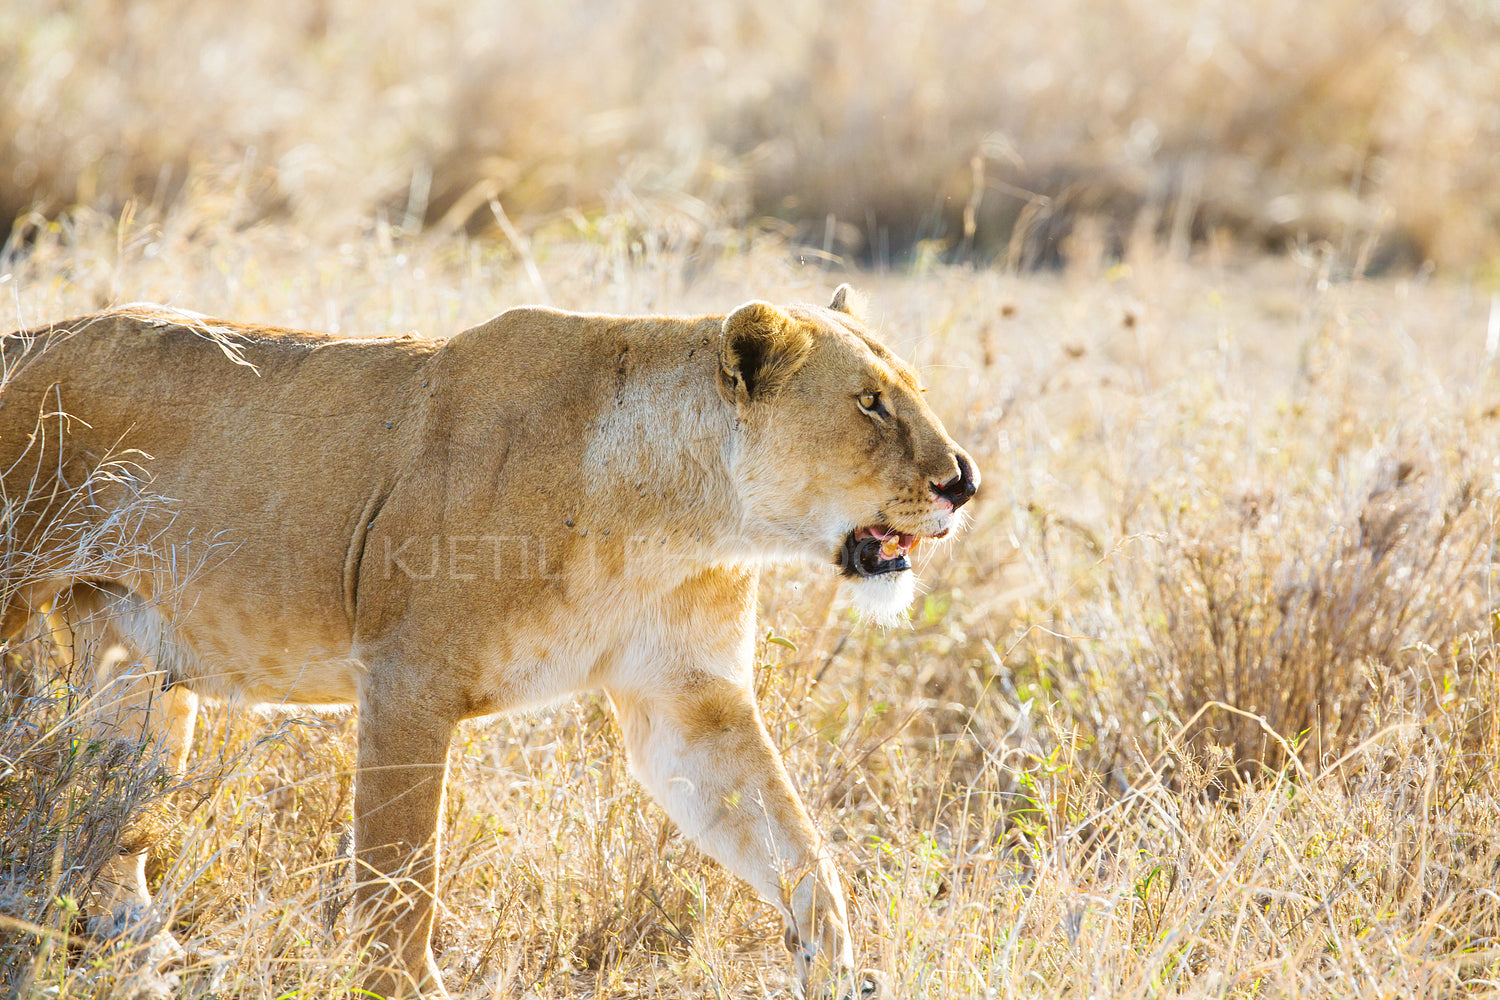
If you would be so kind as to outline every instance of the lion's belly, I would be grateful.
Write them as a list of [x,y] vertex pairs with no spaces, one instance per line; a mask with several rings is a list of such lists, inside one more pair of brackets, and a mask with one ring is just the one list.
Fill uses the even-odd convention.
[[360,668],[346,641],[279,614],[248,617],[203,601],[172,622],[159,615],[131,638],[142,648],[155,650],[158,661],[174,680],[209,698],[261,704],[310,705],[347,705],[357,703]]
[[322,650],[308,650],[297,652],[286,648],[280,654],[266,653],[242,672],[245,682],[242,697],[251,702],[264,704],[313,705],[354,705],[358,699],[358,679],[362,668],[353,657],[330,655]]

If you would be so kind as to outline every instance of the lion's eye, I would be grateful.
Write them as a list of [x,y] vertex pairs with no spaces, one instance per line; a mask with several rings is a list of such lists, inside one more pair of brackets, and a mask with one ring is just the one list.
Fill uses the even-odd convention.
[[879,393],[873,392],[865,392],[860,395],[857,401],[860,408],[868,413],[879,413],[884,411]]

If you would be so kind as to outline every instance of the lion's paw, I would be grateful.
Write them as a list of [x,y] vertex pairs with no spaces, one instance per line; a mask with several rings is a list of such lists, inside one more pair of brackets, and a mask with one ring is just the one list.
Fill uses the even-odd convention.
[[144,940],[132,940],[128,935],[113,942],[113,964],[123,972],[114,993],[129,1000],[170,1000],[182,986],[183,972],[189,961],[186,951],[171,933],[162,929]]
[[893,1000],[895,995],[888,976],[884,973],[874,969],[862,969],[856,974],[855,979],[858,990],[857,994],[853,994],[855,1000]]

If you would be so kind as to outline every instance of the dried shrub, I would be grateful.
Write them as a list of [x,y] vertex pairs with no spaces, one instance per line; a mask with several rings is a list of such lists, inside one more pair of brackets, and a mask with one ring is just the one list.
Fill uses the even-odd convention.
[[1316,765],[1344,753],[1393,699],[1429,704],[1441,694],[1423,674],[1424,652],[1443,647],[1482,619],[1478,569],[1489,555],[1492,500],[1472,483],[1439,473],[1418,473],[1411,462],[1388,459],[1350,508],[1320,522],[1293,527],[1248,503],[1197,524],[1190,513],[1166,541],[1143,607],[1144,642],[1131,668],[1162,693],[1174,717],[1188,724],[1189,743],[1227,747],[1234,768],[1282,767],[1284,750],[1254,720],[1204,706],[1224,702],[1263,718],[1273,731],[1295,742],[1305,763]]

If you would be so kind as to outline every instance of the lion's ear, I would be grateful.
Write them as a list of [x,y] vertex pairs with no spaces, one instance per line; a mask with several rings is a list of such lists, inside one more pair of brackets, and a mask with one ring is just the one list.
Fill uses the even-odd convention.
[[801,365],[811,351],[812,339],[806,327],[769,303],[754,300],[738,308],[725,319],[721,333],[719,387],[726,400],[737,404],[774,395]]
[[832,311],[841,312],[847,314],[853,314],[849,302],[849,296],[852,290],[851,286],[847,283],[843,283],[836,288],[832,301],[828,308]]
[[847,283],[842,283],[835,289],[832,300],[828,307],[830,311],[839,312],[858,319],[863,317],[867,304],[867,299]]

